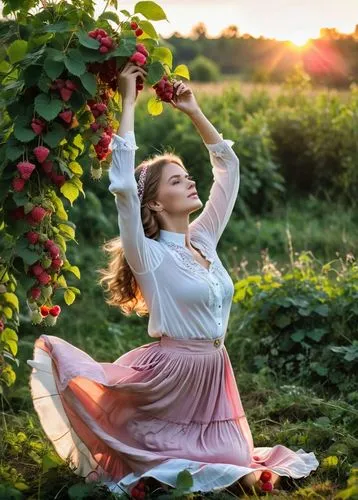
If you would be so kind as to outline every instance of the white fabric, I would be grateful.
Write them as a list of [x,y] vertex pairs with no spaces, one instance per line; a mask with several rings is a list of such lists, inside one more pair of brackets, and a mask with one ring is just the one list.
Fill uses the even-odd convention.
[[137,183],[134,176],[136,143],[133,130],[121,136],[114,134],[112,138],[112,163],[109,173],[110,184],[109,191],[115,196],[120,234],[125,255],[139,285],[149,311],[148,334],[152,337],[161,337],[164,333],[169,336],[182,339],[199,338],[215,338],[224,335],[226,331],[234,292],[233,282],[217,255],[216,247],[230,217],[238,194],[240,179],[239,160],[232,148],[233,141],[223,139],[216,144],[206,144],[212,165],[213,181],[208,200],[199,216],[189,224],[190,242],[211,262],[208,270],[196,261],[190,251],[185,245],[185,233],[181,233],[161,230],[157,240],[145,236],[140,213],[140,202],[137,192]]

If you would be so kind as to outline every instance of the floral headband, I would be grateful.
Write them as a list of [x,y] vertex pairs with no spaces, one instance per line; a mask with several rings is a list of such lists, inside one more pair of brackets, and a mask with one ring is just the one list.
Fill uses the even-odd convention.
[[141,202],[142,202],[144,190],[144,186],[145,180],[146,175],[149,164],[146,164],[142,169],[140,174],[137,186],[138,194],[140,201]]

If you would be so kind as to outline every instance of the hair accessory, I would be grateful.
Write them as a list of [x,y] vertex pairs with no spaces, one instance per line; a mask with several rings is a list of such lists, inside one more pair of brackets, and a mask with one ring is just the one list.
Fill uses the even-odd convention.
[[139,199],[140,199],[140,202],[142,202],[144,190],[144,185],[146,174],[149,164],[146,164],[142,169],[140,174],[137,186]]

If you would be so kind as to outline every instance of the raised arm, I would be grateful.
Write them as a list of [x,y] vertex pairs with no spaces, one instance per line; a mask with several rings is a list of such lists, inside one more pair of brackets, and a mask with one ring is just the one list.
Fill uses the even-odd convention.
[[122,244],[127,262],[135,273],[142,274],[154,269],[160,262],[161,256],[156,250],[154,241],[145,236],[141,218],[140,202],[137,191],[137,184],[134,173],[135,165],[135,152],[137,148],[134,132],[134,119],[136,95],[136,77],[140,75],[145,77],[146,71],[129,62],[118,76],[119,90],[122,97],[122,114],[118,134],[113,135],[111,144],[112,154],[112,162],[109,171],[110,184],[108,189],[115,197],[115,202],[118,213],[118,222]]
[[238,193],[240,181],[239,159],[232,148],[234,141],[223,139],[222,137],[204,114],[199,106],[191,89],[180,81],[175,83],[177,98],[170,102],[174,107],[179,109],[189,116],[202,138],[204,143],[208,150],[212,167],[213,181],[208,199],[201,213],[189,226],[191,232],[199,232],[209,240],[216,247],[219,240],[227,224],[233,210]]

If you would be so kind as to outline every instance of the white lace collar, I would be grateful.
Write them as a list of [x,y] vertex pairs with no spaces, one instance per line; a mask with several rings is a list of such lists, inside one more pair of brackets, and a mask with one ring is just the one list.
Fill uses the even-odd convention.
[[178,245],[185,247],[185,237],[186,233],[182,233],[164,230],[160,228],[160,235],[159,233],[158,241],[172,242],[177,244]]

